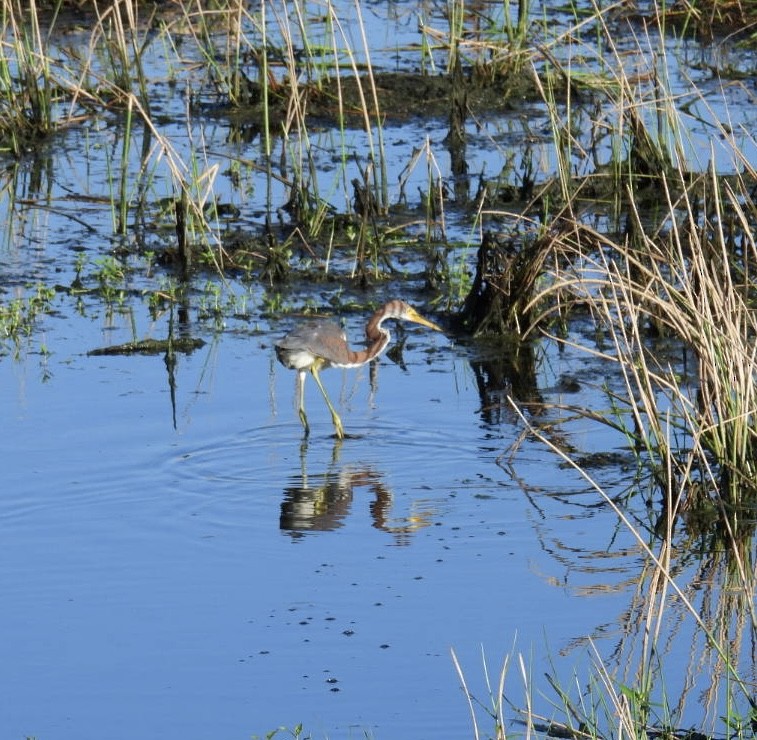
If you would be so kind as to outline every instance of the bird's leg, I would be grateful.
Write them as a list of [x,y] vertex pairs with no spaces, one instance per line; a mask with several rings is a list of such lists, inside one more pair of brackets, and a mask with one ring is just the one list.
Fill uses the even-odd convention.
[[297,379],[296,383],[297,387],[298,407],[299,416],[304,428],[304,433],[305,437],[309,436],[309,426],[304,406],[304,400],[305,370],[299,370],[297,374]]
[[344,429],[340,417],[333,406],[321,381],[319,375],[319,365],[317,362],[310,366],[310,371],[324,398],[331,414],[337,438],[342,440],[344,437]]

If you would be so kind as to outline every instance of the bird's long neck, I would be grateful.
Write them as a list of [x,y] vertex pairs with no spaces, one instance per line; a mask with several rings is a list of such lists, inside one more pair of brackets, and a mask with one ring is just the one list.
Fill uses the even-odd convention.
[[365,332],[368,345],[366,349],[362,350],[349,350],[349,354],[350,364],[361,365],[373,360],[385,350],[391,339],[390,331],[382,326],[383,321],[394,316],[388,304],[374,312],[366,326]]

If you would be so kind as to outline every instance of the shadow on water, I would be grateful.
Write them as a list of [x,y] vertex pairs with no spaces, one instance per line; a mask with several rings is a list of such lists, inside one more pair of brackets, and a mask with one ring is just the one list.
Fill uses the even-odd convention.
[[484,340],[476,348],[475,356],[468,361],[475,378],[481,404],[480,412],[482,423],[495,429],[505,422],[513,422],[512,398],[517,404],[530,405],[538,405],[544,400],[539,388],[534,344],[530,342],[518,342],[504,343],[500,341],[488,342]]

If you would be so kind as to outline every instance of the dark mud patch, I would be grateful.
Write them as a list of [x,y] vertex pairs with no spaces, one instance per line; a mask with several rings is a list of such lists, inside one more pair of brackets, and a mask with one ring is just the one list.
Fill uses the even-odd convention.
[[753,49],[757,47],[757,35],[754,30],[757,23],[757,4],[750,2],[745,3],[728,0],[719,0],[715,2],[706,2],[693,6],[683,2],[675,2],[666,15],[666,19],[672,22],[677,29],[683,32],[690,31],[699,39],[710,43],[719,37],[726,36],[736,38],[740,43]]
[[[379,112],[384,120],[402,122],[416,118],[441,117],[449,114],[456,84],[452,76],[430,76],[421,74],[384,72],[373,76]],[[525,100],[534,100],[538,98],[537,86],[528,74],[506,76],[497,74],[487,78],[471,71],[462,81],[469,111],[474,114],[512,110]],[[341,91],[345,112],[354,115],[362,115],[362,100],[364,95],[369,107],[369,113],[374,116],[377,112],[372,109],[372,88],[370,79],[352,77],[341,81]],[[334,103],[339,102],[333,84],[321,91],[311,99],[311,116],[327,118],[334,116]]]
[[205,345],[204,340],[186,337],[177,337],[163,340],[149,339],[96,348],[87,352],[88,356],[142,355],[154,355],[175,352],[189,354]]
[[[724,36],[746,48],[757,49],[757,3],[751,2],[744,3],[737,0],[707,0],[695,3],[678,0],[663,11],[665,25],[678,34],[687,36],[709,44]],[[660,23],[660,19],[642,13],[634,18],[644,23],[653,25]],[[729,70],[719,70],[727,73]]]
[[[448,75],[430,75],[402,72],[379,72],[372,75],[332,77],[317,84],[309,84],[293,90],[286,82],[268,89],[269,114],[273,120],[283,120],[295,95],[299,98],[310,122],[349,126],[361,125],[367,115],[374,120],[378,116],[383,124],[402,123],[415,119],[441,118],[449,116],[455,95],[465,94],[467,111],[474,115],[516,110],[523,102],[540,100],[536,81],[527,73],[510,74],[469,70],[461,79]],[[248,81],[245,97],[246,104],[241,106],[211,105],[205,108],[227,116],[237,123],[256,123],[261,126],[265,112],[263,92],[259,83]]]

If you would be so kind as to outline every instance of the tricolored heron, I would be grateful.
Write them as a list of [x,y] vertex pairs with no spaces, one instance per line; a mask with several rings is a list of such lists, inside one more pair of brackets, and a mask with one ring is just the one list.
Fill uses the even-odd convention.
[[391,300],[381,307],[368,320],[365,331],[368,345],[366,349],[354,350],[349,348],[345,332],[335,322],[326,320],[313,320],[296,327],[275,345],[277,357],[284,366],[297,371],[297,387],[299,416],[305,431],[305,436],[309,435],[309,426],[304,406],[304,385],[306,373],[310,372],[325,400],[331,415],[337,438],[344,439],[344,430],[340,417],[331,402],[319,376],[320,369],[331,367],[351,368],[361,366],[371,361],[384,351],[391,339],[390,332],[381,325],[388,319],[398,319],[420,324],[436,331],[443,331],[440,327],[422,316],[406,302],[399,300]]

